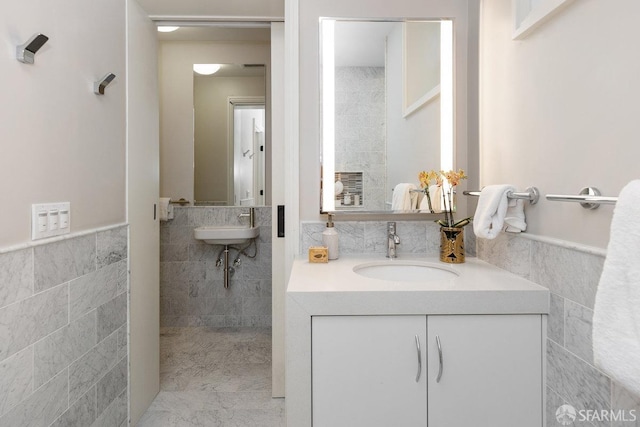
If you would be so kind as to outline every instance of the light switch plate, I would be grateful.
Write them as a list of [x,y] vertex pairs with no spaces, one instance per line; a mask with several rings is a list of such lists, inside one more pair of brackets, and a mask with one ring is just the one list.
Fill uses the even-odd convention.
[[[70,233],[71,221],[70,202],[62,202],[60,203],[32,204],[32,240],[36,240]],[[53,217],[56,217],[57,226],[52,230],[50,226],[53,221]],[[59,220],[64,217],[64,221]]]

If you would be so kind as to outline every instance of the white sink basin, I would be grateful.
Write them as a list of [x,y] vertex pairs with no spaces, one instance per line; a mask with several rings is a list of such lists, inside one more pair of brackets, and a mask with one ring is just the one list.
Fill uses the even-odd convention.
[[354,267],[353,271],[362,276],[369,278],[388,281],[413,282],[423,282],[452,279],[458,276],[458,273],[444,266],[439,265],[426,262],[414,261],[392,260],[394,261],[383,261],[359,264]]
[[259,227],[244,227],[222,226],[202,226],[194,229],[194,235],[195,239],[204,241],[209,244],[223,245],[242,244],[249,240],[259,236]]

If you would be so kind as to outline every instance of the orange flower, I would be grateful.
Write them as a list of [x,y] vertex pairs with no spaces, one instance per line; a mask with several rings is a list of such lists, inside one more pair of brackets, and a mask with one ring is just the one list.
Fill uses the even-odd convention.
[[433,170],[429,170],[431,171],[421,171],[418,175],[419,180],[420,182],[420,186],[423,188],[427,188],[431,185],[430,184],[432,180],[437,179],[438,174]]
[[464,179],[468,178],[465,174],[464,170],[460,169],[456,172],[453,170],[448,171],[443,173],[448,182],[450,186],[457,186],[460,182],[463,178]]

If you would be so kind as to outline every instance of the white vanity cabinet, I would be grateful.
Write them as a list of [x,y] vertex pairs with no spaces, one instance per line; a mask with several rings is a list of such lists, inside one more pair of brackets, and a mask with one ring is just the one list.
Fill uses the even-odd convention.
[[312,410],[313,427],[386,427],[390,426],[467,427],[542,427],[542,348],[543,326],[542,315],[519,315],[469,315],[343,316],[313,316],[311,328]]
[[[427,316],[428,354],[428,427],[543,427],[543,315],[445,315],[440,316]],[[442,365],[439,361],[442,353]]]
[[424,347],[426,338],[426,316],[314,316],[312,323],[312,363],[313,427],[326,427],[427,426],[426,352]]

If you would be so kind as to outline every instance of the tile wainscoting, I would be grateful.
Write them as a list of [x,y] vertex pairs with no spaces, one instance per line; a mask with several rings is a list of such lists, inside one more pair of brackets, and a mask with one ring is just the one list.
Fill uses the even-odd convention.
[[[387,221],[347,221],[335,220],[335,229],[339,234],[339,254],[385,254],[387,249]],[[400,238],[401,242],[397,247],[397,255],[408,254],[423,254],[431,257],[439,255],[440,236],[439,225],[432,221],[416,220],[396,220],[396,233]],[[300,231],[300,255],[306,255],[309,247],[322,245],[322,232],[327,228],[324,222],[311,221],[307,222],[302,221]],[[475,255],[475,238],[471,227],[465,227],[465,247],[468,255]]]
[[[593,311],[596,292],[605,257],[602,250],[577,249],[567,242],[552,243],[523,235],[502,234],[494,240],[477,239],[477,253],[479,258],[548,288],[551,292],[550,313],[548,318],[547,367],[547,427],[560,426],[556,419],[556,410],[563,404],[570,404],[578,410],[626,411],[627,421],[611,421],[591,419],[591,423],[576,420],[576,425],[616,427],[640,427],[640,397],[633,396],[593,366],[592,337],[591,339]],[[636,420],[632,420],[630,410],[635,410]]]
[[127,262],[128,226],[116,226],[62,239],[0,254],[0,426],[119,426],[127,424],[128,400],[128,327],[127,320],[129,279]]
[[[238,214],[249,211],[247,207],[174,207],[174,219],[161,223],[160,265],[161,327],[191,326],[233,327],[244,326],[264,327],[271,326],[271,207],[256,207],[256,224],[261,229],[257,242],[257,258],[241,257],[241,264],[236,268],[228,289],[224,288],[223,272],[222,267],[216,267],[216,261],[223,247],[218,245],[209,245],[193,238],[193,229],[200,226],[247,224],[248,218],[238,218]],[[231,250],[230,263],[236,258],[237,250]],[[252,256],[254,248],[250,247],[246,252]]]

